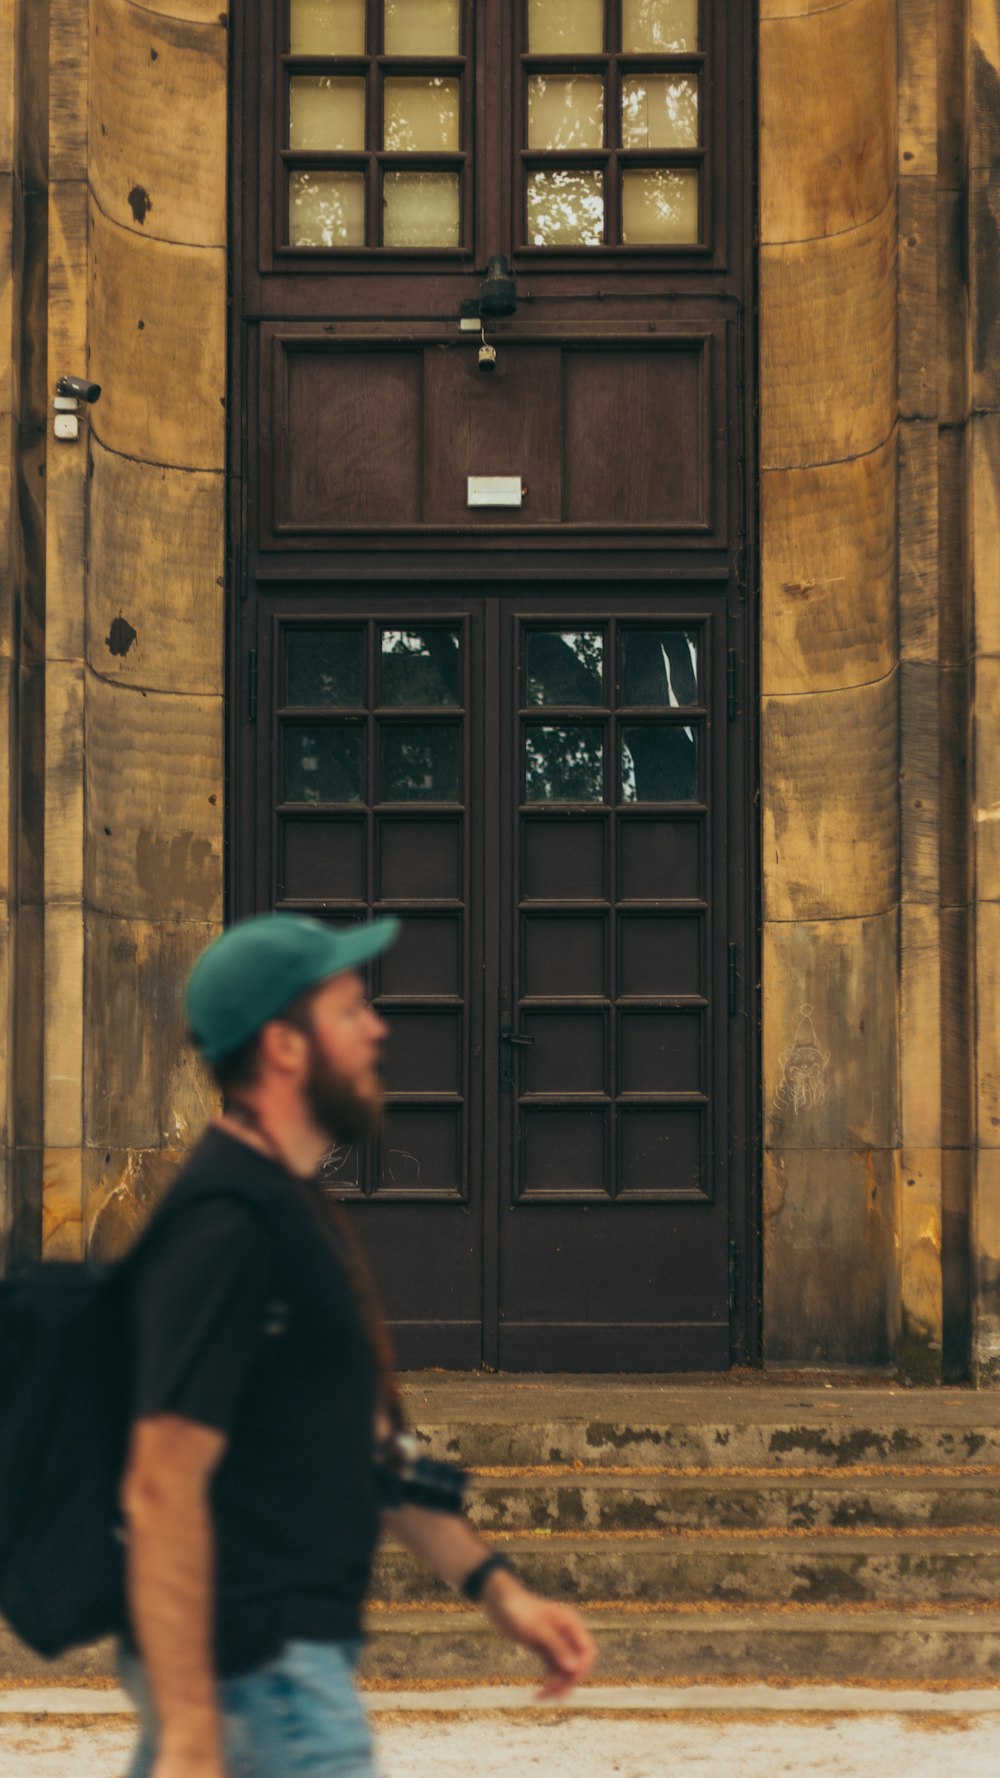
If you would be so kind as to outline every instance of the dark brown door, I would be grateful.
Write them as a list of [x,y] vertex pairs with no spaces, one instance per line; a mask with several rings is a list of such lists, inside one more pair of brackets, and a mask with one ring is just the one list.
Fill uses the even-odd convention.
[[[238,243],[232,356],[230,913],[299,907],[336,921],[398,911],[405,933],[370,982],[392,1025],[385,1130],[372,1153],[334,1155],[329,1172],[370,1243],[405,1364],[583,1369],[719,1368],[755,1354],[756,1183],[752,1112],[755,1053],[753,446],[750,332],[753,8],[743,0],[245,0],[233,9],[236,116],[232,160]],[[498,253],[513,267],[517,310],[486,323],[497,369],[479,372],[484,275]]]
[[370,989],[390,1024],[384,1132],[371,1152],[337,1151],[326,1180],[356,1205],[406,1362],[473,1367],[485,1358],[506,1368],[720,1368],[729,1363],[731,1202],[729,1146],[726,847],[729,761],[741,731],[727,720],[726,611],[702,595],[622,594],[339,595],[305,591],[261,604],[259,662],[268,705],[257,713],[261,752],[252,769],[266,835],[257,902],[344,922],[392,911],[403,920],[403,939],[374,970]]

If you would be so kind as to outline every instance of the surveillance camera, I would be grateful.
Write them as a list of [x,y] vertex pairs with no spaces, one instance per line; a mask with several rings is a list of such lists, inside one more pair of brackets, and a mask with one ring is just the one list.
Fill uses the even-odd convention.
[[71,376],[61,376],[57,381],[55,393],[59,397],[73,399],[90,404],[96,403],[101,394],[101,386],[79,377]]
[[478,368],[480,372],[486,374],[493,373],[497,367],[497,348],[485,343],[479,348],[478,359]]

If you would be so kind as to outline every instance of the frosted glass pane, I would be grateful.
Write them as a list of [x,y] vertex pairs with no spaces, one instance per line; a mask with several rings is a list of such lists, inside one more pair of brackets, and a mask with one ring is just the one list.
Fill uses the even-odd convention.
[[529,49],[531,53],[561,54],[602,53],[604,46],[604,0],[528,0],[528,27]]
[[625,78],[622,83],[622,146],[627,149],[655,149],[698,146],[698,80],[693,76],[650,75]]
[[699,238],[698,193],[698,173],[693,170],[652,169],[625,171],[622,184],[622,226],[623,242],[628,245],[645,244],[695,243]]
[[365,179],[362,173],[308,170],[294,170],[289,177],[289,240],[291,245],[307,247],[361,247],[365,245]]
[[457,80],[434,76],[386,78],[384,88],[384,145],[387,150],[398,152],[446,152],[459,148],[459,84]]
[[307,54],[352,56],[365,54],[365,0],[291,0],[290,51],[294,54]]
[[604,211],[603,174],[597,170],[555,169],[531,173],[527,185],[527,236],[530,246],[601,246],[604,240]]
[[625,53],[645,53],[682,52],[695,49],[698,45],[698,0],[623,0],[623,48]]
[[396,56],[457,56],[460,52],[460,23],[459,0],[385,0],[384,17],[385,54]]
[[293,149],[318,150],[365,149],[365,83],[363,79],[338,79],[325,76],[293,76],[290,83],[290,120],[289,143]]
[[383,245],[394,247],[457,247],[460,243],[460,196],[458,174],[429,172],[387,172],[384,177],[383,196]]
[[602,78],[586,76],[541,74],[530,78],[528,84],[528,147],[545,150],[602,147],[604,142],[604,87]]

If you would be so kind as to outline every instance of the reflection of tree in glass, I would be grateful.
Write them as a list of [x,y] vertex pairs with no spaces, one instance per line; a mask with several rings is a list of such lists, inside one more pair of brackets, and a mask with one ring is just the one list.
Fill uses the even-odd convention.
[[387,705],[452,706],[459,704],[460,639],[457,630],[429,628],[425,630],[383,630],[382,635],[382,702]]
[[622,800],[628,802],[684,802],[698,799],[698,758],[696,733],[687,727],[649,724],[623,727],[621,735]]
[[563,727],[528,727],[526,734],[525,749],[526,769],[525,799],[529,802],[603,802],[603,725],[568,725]]
[[297,171],[290,178],[290,239],[294,245],[332,247],[362,244],[364,237],[364,174]]
[[598,172],[555,169],[531,174],[528,185],[529,228],[533,245],[543,246],[562,242],[598,246],[604,242],[604,204],[602,175]]
[[455,802],[458,798],[459,781],[458,758],[458,730],[451,726],[386,725],[382,731],[382,795],[387,800]]
[[[622,141],[625,148],[640,148],[671,146],[696,146],[698,141],[698,83],[690,77],[650,77],[632,79],[623,83],[622,100]],[[652,128],[649,120],[653,112]]]
[[[622,638],[622,705],[684,708],[698,703],[698,634],[674,627],[623,631]],[[696,736],[692,728],[655,724],[622,729],[622,795],[624,801],[684,801],[698,798],[698,770]]]
[[526,702],[535,705],[598,705],[602,703],[603,634],[599,631],[573,632],[529,631],[527,641],[527,671]]
[[697,0],[624,0],[623,27],[623,42],[626,53],[681,52],[697,47]]
[[691,188],[691,176],[688,172],[680,173],[662,169],[643,172],[641,176],[645,207],[656,219],[654,239],[683,238],[678,232],[685,224]]
[[458,147],[459,83],[440,76],[426,76],[418,78],[406,77],[387,80],[385,88],[386,113],[384,121],[384,147],[393,152],[444,151]]
[[530,79],[528,92],[529,110],[529,145],[546,150],[599,147],[603,145],[603,81],[589,76],[557,76],[540,74]]
[[656,705],[674,708],[695,705],[698,701],[698,634],[674,627],[652,629],[625,629],[621,636],[622,655],[621,703],[625,705]]

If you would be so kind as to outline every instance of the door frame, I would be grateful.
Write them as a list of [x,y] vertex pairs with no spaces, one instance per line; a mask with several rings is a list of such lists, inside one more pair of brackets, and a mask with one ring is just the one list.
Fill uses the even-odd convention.
[[[738,650],[738,666],[730,696],[743,736],[739,770],[727,770],[730,810],[738,803],[744,836],[737,867],[729,874],[728,930],[737,940],[736,1011],[729,1020],[730,1043],[739,1029],[746,1070],[730,1070],[730,1204],[740,1256],[732,1278],[731,1367],[762,1363],[763,1227],[761,1044],[762,899],[760,813],[760,605],[759,358],[757,5],[736,0],[740,15],[732,46],[749,72],[732,138],[739,145],[748,245],[735,334],[738,487],[734,493],[740,519],[730,555],[727,600],[731,640]],[[256,807],[240,788],[251,696],[247,633],[257,628],[254,557],[248,506],[249,405],[257,390],[254,335],[259,317],[244,307],[245,220],[243,155],[246,96],[254,91],[255,71],[248,68],[246,0],[231,7],[228,158],[229,326],[225,522],[226,644],[224,909],[227,924],[241,915],[238,864],[247,818],[255,830]],[[383,551],[353,554],[345,571],[327,558],[308,569],[301,561],[288,577],[343,588],[349,581],[389,595],[393,585],[449,585],[474,577],[483,588],[544,585],[554,593],[613,577],[619,585],[718,578],[690,559],[675,567],[665,551],[653,561],[627,553],[595,562],[583,552],[553,550],[543,566],[528,546],[523,567],[509,550],[500,564],[479,552],[445,551],[418,559],[404,551],[398,563]],[[493,1296],[491,1326],[496,1327],[498,1218],[486,1217],[483,1231],[484,1319]],[[485,713],[486,769],[497,770],[499,708]],[[484,921],[497,917],[498,882],[490,879],[485,886]],[[487,1343],[482,1368],[496,1368]]]

